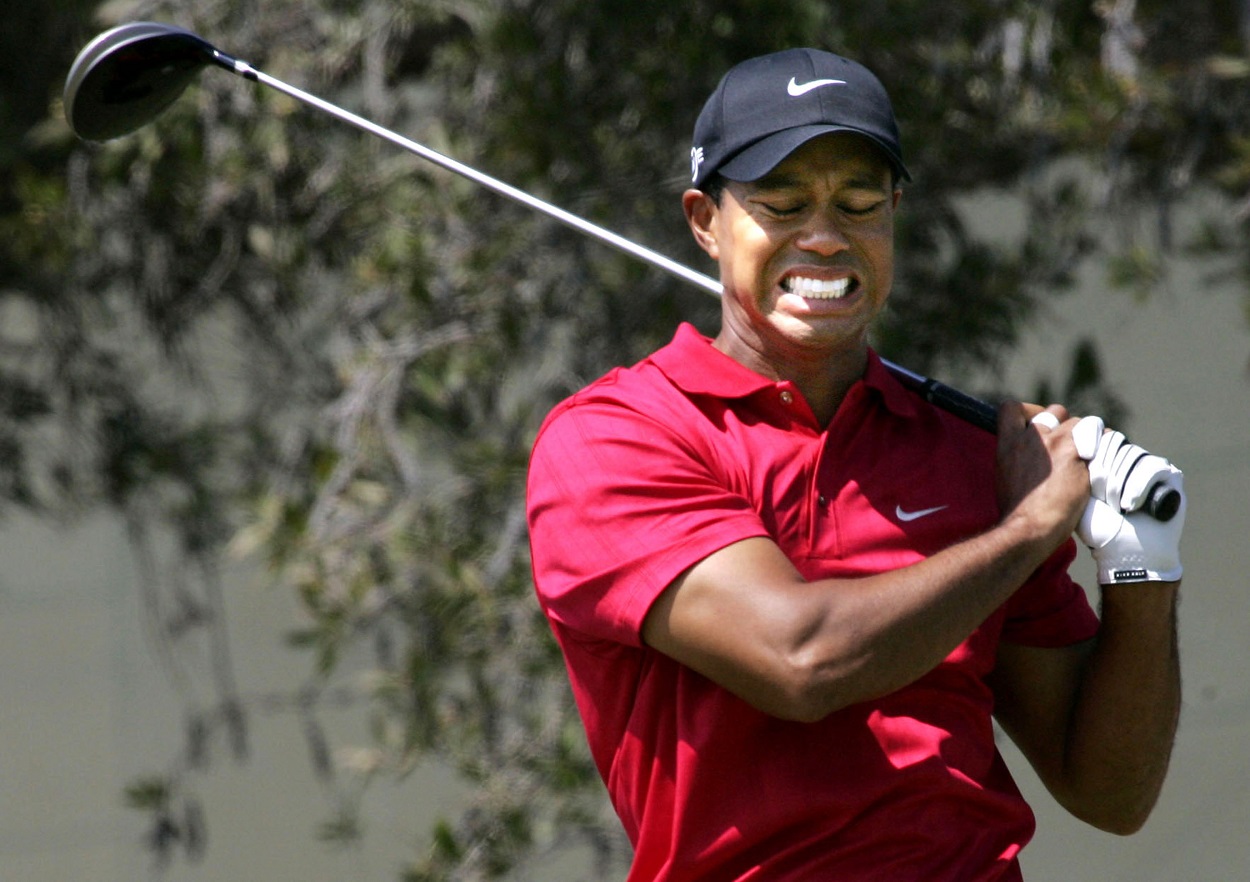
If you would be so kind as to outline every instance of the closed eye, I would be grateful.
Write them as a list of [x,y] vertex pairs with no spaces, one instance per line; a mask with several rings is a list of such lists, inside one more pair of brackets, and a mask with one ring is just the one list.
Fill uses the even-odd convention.
[[803,203],[775,202],[764,202],[762,201],[757,203],[765,212],[771,216],[779,218],[791,217],[800,213],[805,207]]
[[882,208],[885,204],[885,200],[880,200],[867,205],[843,205],[841,208],[844,213],[854,216],[865,216],[870,215]]

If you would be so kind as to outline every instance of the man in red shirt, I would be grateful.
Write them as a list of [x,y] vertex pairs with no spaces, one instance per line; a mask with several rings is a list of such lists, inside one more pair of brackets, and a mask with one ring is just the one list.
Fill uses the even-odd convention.
[[[877,78],[855,62],[815,50],[792,50],[745,62],[728,73],[699,116],[684,209],[697,242],[718,262],[724,288],[721,332],[711,341],[684,324],[670,344],[632,368],[615,370],[552,411],[535,444],[529,481],[529,519],[537,593],[563,652],[595,762],[635,850],[630,880],[1019,880],[1018,853],[1033,833],[1033,819],[995,746],[992,717],[1012,736],[1061,805],[1094,825],[1125,834],[1142,825],[1162,787],[1180,702],[1175,629],[1180,524],[1151,528],[1101,501],[1097,526],[1091,526],[1091,460],[1105,497],[1121,458],[1115,433],[1073,440],[1078,422],[1061,405],[1004,404],[997,439],[934,408],[899,385],[868,346],[868,332],[891,290],[893,221],[906,173],[891,105]],[[1068,575],[1078,522],[1106,580],[1101,623]]]

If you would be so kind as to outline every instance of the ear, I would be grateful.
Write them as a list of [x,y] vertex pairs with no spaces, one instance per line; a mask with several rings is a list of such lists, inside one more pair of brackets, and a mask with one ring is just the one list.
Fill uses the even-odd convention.
[[703,250],[714,260],[719,260],[719,248],[717,239],[715,222],[719,209],[717,204],[708,194],[696,189],[688,189],[683,193],[682,200],[683,210],[696,241]]

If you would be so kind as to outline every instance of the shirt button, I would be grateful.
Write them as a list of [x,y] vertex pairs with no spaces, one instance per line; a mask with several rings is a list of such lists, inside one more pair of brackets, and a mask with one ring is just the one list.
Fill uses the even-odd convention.
[[818,501],[819,505],[823,507],[828,505],[828,501],[827,497],[822,494],[818,496]]
[[788,406],[793,403],[793,394],[788,390],[783,390],[780,394],[780,399],[783,404]]

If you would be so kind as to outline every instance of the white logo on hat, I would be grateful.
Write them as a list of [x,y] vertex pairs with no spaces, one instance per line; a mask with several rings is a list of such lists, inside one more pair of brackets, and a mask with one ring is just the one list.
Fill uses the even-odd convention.
[[693,147],[691,151],[692,182],[697,180],[700,166],[704,160],[704,149],[701,147]]
[[824,86],[838,84],[846,84],[844,80],[830,79],[821,79],[815,80],[802,84],[798,84],[793,76],[788,84],[787,89],[788,94],[793,97],[799,97],[813,90]]

